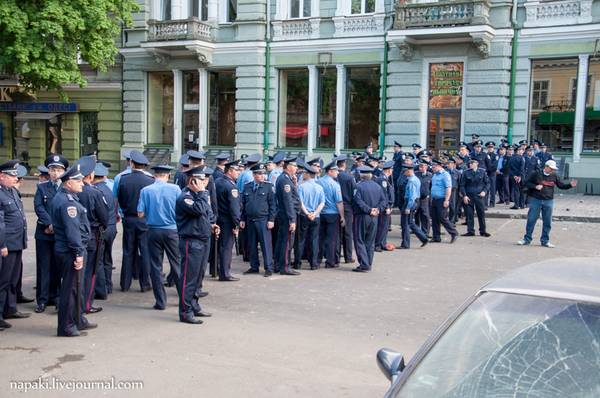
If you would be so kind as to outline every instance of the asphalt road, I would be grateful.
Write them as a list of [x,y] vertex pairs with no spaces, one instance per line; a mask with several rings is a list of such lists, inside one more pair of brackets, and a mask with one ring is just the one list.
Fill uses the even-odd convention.
[[[558,247],[550,250],[539,246],[519,247],[514,244],[523,234],[524,220],[488,220],[492,238],[460,238],[453,246],[445,243],[403,251],[376,254],[374,271],[368,274],[350,273],[351,266],[333,270],[305,271],[298,277],[275,276],[268,279],[258,275],[243,276],[237,283],[221,283],[209,279],[206,283],[210,295],[202,300],[203,307],[214,314],[201,325],[179,324],[177,317],[177,295],[174,288],[168,289],[169,305],[166,311],[153,310],[153,295],[133,289],[127,293],[116,292],[105,302],[97,301],[105,310],[88,318],[100,326],[82,338],[56,338],[56,317],[53,308],[24,320],[12,320],[13,327],[0,333],[0,396],[27,396],[62,397],[66,392],[55,390],[33,391],[23,394],[11,388],[10,381],[33,381],[39,378],[84,381],[92,380],[143,381],[143,389],[135,391],[80,390],[82,396],[182,396],[229,397],[245,396],[264,397],[380,397],[389,385],[375,364],[375,352],[383,346],[393,347],[410,358],[431,332],[464,300],[485,282],[521,265],[549,258],[571,256],[599,256],[599,224],[560,222],[553,225],[552,240]],[[24,254],[24,288],[26,295],[34,296],[35,262],[33,227],[36,217],[30,216],[30,248]],[[114,256],[118,268],[113,280],[118,283],[121,253],[118,234]],[[238,275],[246,269],[246,265],[236,260],[234,268]],[[399,243],[399,230],[395,226],[389,241]],[[22,311],[33,312],[34,304],[20,305]],[[31,210],[31,198],[25,204]]]

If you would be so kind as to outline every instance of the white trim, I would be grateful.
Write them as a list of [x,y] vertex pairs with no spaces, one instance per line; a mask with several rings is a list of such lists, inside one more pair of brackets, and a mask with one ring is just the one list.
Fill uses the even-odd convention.
[[95,83],[91,82],[86,86],[82,88],[78,85],[74,84],[68,84],[62,87],[64,90],[89,91],[117,90],[120,90],[122,87],[121,83],[111,82],[101,82]]
[[506,35],[512,35],[512,32],[508,29],[502,29],[496,30],[492,27],[488,25],[469,25],[465,26],[450,27],[438,28],[408,29],[389,30],[388,35],[388,41],[392,41],[396,37],[430,36],[437,37],[447,35],[466,34],[484,32],[488,33],[494,36],[499,35],[503,36]]
[[547,41],[552,40],[576,40],[580,41],[586,39],[597,39],[600,35],[600,24],[589,24],[585,25],[560,26],[550,27],[528,28],[521,29],[519,41],[524,42]]
[[171,155],[171,159],[173,162],[177,162],[182,152],[182,141],[183,103],[183,75],[181,70],[173,69],[174,90],[173,91],[174,98],[173,125],[173,151]]
[[[142,142],[147,145],[148,143],[148,113],[149,115],[148,108],[148,86],[149,82],[148,75],[151,72],[144,72],[143,75],[143,90],[142,101],[143,118],[142,127]],[[126,101],[123,104],[123,109],[125,109]]]
[[[119,50],[122,55],[129,57],[140,57],[149,56],[146,48],[179,47],[193,46],[200,44],[205,47],[212,48],[215,54],[245,53],[264,54],[266,45],[263,41],[233,42],[227,43],[211,43],[198,40],[177,40],[179,41],[155,42],[145,42],[140,44],[140,47],[130,48],[123,48]],[[181,52],[185,54],[190,52]]]
[[204,146],[208,145],[208,133],[209,129],[208,122],[208,110],[210,105],[209,90],[209,80],[208,71],[204,68],[198,69],[199,77],[199,130],[198,149],[202,150]]
[[383,36],[377,36],[377,37],[324,39],[275,42],[271,43],[272,53],[285,53],[318,52],[330,50],[330,51],[339,50],[337,51],[348,50],[375,50],[383,47]]
[[424,148],[427,148],[428,129],[429,97],[429,74],[430,64],[440,63],[461,62],[463,63],[463,79],[460,118],[461,116],[459,141],[463,141],[465,132],[465,121],[468,73],[467,65],[468,57],[447,57],[439,58],[423,58],[422,77],[421,86],[422,90],[421,95],[421,110],[419,138],[420,140],[419,144]]
[[[533,108],[533,96],[534,86],[535,82],[544,82],[544,81],[548,82],[547,95],[547,99],[546,97],[547,103],[543,106],[548,106],[549,99],[551,98],[551,90],[552,80],[550,79],[534,79],[533,76],[533,69],[532,71],[531,86],[530,95],[531,99],[530,108],[531,111],[536,111],[538,112],[543,111],[543,108]],[[569,93],[571,93],[571,90],[569,90]],[[532,62],[534,61],[536,60],[532,60]]]
[[[226,0],[218,0],[217,3],[218,15],[217,19],[219,24],[230,24],[232,23],[228,21],[228,1]],[[211,9],[210,4],[214,2],[214,0],[209,0],[209,15]]]
[[318,86],[319,72],[316,65],[308,65],[309,88],[308,97],[308,127],[307,152],[308,156],[312,156],[314,148],[316,147],[317,126],[318,112],[318,105],[319,101],[318,94]]
[[580,161],[581,155],[583,148],[585,117],[586,104],[587,86],[589,63],[589,54],[580,54],[579,59],[577,81],[577,90],[575,114],[575,119],[573,135],[573,162],[576,163]]
[[336,67],[337,71],[336,94],[336,116],[335,139],[335,153],[340,154],[345,142],[345,125],[346,117],[345,119],[346,105],[346,67],[342,64],[337,64]]

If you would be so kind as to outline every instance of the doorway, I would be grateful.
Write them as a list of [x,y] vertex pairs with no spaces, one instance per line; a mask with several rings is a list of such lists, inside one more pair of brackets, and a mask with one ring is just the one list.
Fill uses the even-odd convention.
[[80,112],[80,156],[91,154],[97,154],[98,150],[98,112]]
[[460,110],[429,110],[428,129],[428,136],[427,147],[433,149],[435,156],[439,156],[443,152],[447,152],[455,150],[459,146],[460,137],[461,115]]

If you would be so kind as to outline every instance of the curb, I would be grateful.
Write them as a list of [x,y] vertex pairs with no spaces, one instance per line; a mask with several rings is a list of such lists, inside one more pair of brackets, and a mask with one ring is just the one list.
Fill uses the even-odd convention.
[[[553,221],[560,222],[570,222],[593,223],[600,223],[600,217],[594,216],[582,216],[560,215],[554,215],[552,218]],[[508,219],[527,220],[527,214],[513,213],[514,214],[502,213],[490,213],[486,212],[486,218],[501,219]],[[394,209],[392,213],[394,215],[401,215],[398,209]]]

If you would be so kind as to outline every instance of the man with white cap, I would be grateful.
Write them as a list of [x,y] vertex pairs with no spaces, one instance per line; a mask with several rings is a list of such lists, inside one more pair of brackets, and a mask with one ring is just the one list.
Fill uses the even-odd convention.
[[542,216],[543,226],[541,238],[541,245],[545,247],[552,248],[556,247],[549,241],[549,235],[551,228],[552,215],[554,191],[555,186],[561,189],[569,189],[577,186],[577,180],[571,180],[569,184],[562,182],[556,172],[558,168],[554,160],[549,160],[545,162],[543,170],[539,170],[531,174],[526,181],[525,185],[528,190],[529,198],[529,207],[526,228],[526,232],[522,240],[516,242],[520,245],[527,245],[531,244],[533,231],[541,212]]

